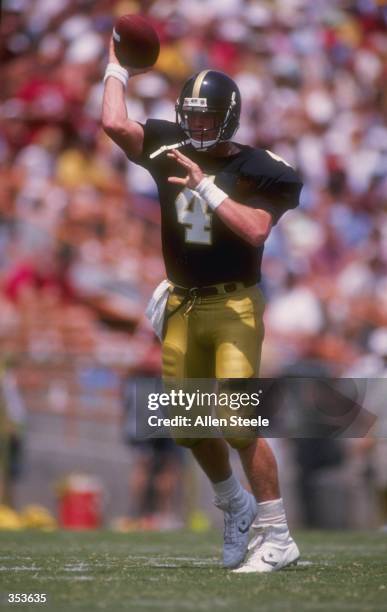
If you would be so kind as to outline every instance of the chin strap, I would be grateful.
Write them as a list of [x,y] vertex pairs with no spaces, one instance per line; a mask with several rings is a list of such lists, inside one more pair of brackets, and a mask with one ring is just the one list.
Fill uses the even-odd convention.
[[153,159],[162,153],[166,151],[176,149],[191,143],[191,139],[186,139],[188,140],[183,141],[170,145],[164,145],[157,150],[150,154],[148,158]]
[[191,138],[190,141],[192,145],[195,149],[200,151],[200,150],[204,151],[214,146],[220,142],[219,140],[201,141]]

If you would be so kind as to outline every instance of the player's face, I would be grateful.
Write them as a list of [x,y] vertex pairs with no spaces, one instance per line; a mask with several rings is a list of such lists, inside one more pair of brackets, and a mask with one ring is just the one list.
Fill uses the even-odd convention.
[[222,119],[222,114],[215,112],[207,112],[198,111],[194,112],[188,112],[186,116],[189,129],[194,138],[200,138],[203,134],[204,140],[211,140],[217,138]]

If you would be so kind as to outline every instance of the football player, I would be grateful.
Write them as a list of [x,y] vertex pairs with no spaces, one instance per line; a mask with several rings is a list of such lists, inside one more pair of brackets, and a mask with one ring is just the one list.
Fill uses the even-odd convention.
[[[111,44],[110,61],[106,71],[102,121],[104,130],[122,149],[131,161],[146,168],[157,183],[161,208],[162,249],[170,286],[167,307],[168,314],[163,337],[163,376],[167,379],[219,378],[224,379],[257,377],[264,331],[263,324],[264,301],[258,285],[264,242],[284,212],[298,205],[301,186],[300,178],[291,167],[271,152],[234,142],[233,137],[239,126],[241,99],[237,84],[225,74],[212,70],[204,70],[187,80],[176,103],[176,122],[150,119],[143,125],[128,118],[125,100],[125,87],[128,79],[145,70],[125,69],[119,65]],[[289,533],[284,507],[279,488],[276,462],[270,447],[264,438],[236,436],[226,438],[179,438],[176,442],[189,447],[211,482],[215,495],[215,504],[223,511],[225,524],[223,558],[224,566],[238,572],[271,572],[295,563],[300,551]],[[237,450],[253,494],[244,489],[231,471],[227,442]],[[249,527],[256,532],[249,546]]]

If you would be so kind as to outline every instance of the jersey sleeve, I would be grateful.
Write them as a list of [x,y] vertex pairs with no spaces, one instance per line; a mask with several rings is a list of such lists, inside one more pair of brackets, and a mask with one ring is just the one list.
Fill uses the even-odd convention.
[[265,163],[262,164],[266,171],[257,173],[250,163],[243,169],[242,178],[248,182],[250,187],[248,196],[244,199],[243,203],[253,208],[265,210],[271,214],[273,220],[273,224],[276,224],[283,214],[288,210],[296,208],[299,204],[299,200],[302,187],[302,182],[296,171],[282,161],[278,161],[275,159],[265,159]]
[[159,165],[162,156],[159,155],[152,159],[150,155],[156,152],[163,146],[177,142],[178,138],[176,132],[176,127],[174,123],[168,121],[155,119],[148,119],[145,124],[142,124],[144,132],[143,150],[141,156],[132,161],[150,171]]
[[159,124],[164,122],[153,119],[148,119],[145,124],[141,124],[144,132],[143,149],[140,157],[134,160],[135,163],[147,169],[149,169],[152,165],[152,161],[149,156],[153,152],[162,146],[162,126]]

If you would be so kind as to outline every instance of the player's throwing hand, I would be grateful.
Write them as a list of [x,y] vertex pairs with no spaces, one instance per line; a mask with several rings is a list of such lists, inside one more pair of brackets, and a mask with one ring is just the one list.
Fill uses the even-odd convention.
[[168,182],[182,185],[194,190],[204,177],[204,175],[201,169],[197,164],[177,150],[173,150],[167,154],[169,158],[174,158],[181,166],[185,168],[187,172],[187,176],[185,178],[177,177],[169,177]]

